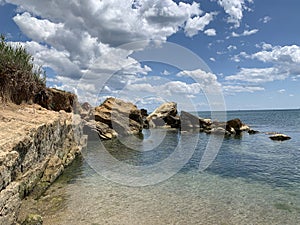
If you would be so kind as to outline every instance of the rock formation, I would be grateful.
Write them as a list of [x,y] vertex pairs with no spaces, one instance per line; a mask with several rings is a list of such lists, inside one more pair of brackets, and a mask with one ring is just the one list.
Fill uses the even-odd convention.
[[243,124],[240,119],[236,118],[237,119],[234,119],[227,121],[226,126],[226,131],[230,132],[231,134],[235,134],[239,135],[242,131],[241,129],[243,126]]
[[276,134],[274,135],[273,135],[269,137],[271,140],[278,141],[283,141],[291,139],[292,138],[284,134]]
[[34,101],[37,105],[38,104],[47,109],[57,111],[63,110],[67,112],[73,112],[75,107],[75,111],[77,110],[76,107],[78,107],[77,99],[76,95],[69,92],[64,91],[53,88],[46,88],[37,93]]
[[[71,163],[77,154],[79,154],[83,145],[82,132],[82,125],[79,117],[63,111],[59,112],[49,111],[44,109],[37,105],[27,106],[14,106],[1,107],[0,118],[0,224],[10,225],[15,224],[22,199],[32,191],[38,196],[61,174],[65,167]],[[77,128],[75,132],[74,127]]]
[[86,125],[90,126],[89,127],[97,131],[101,139],[110,139],[119,135],[126,135],[137,134],[141,132],[143,128],[143,120],[141,112],[135,105],[129,102],[126,102],[122,100],[114,98],[108,98],[99,106],[95,108],[93,115],[95,122],[92,121]]
[[147,117],[147,121],[149,122],[150,127],[163,126],[167,125],[173,128],[179,128],[180,126],[180,120],[177,109],[177,104],[174,102],[165,102],[167,103],[163,103],[162,105],[155,109],[156,110]]
[[198,129],[201,131],[207,130],[210,125],[211,125],[211,121],[207,119],[204,119],[187,112],[183,111],[181,111],[180,118],[181,130],[185,130],[184,131],[191,129]]

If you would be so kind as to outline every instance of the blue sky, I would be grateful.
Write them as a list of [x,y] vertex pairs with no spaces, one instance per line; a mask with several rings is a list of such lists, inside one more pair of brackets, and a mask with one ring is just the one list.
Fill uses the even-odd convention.
[[[226,109],[257,109],[300,108],[299,100],[300,96],[300,31],[299,26],[300,16],[299,12],[300,4],[299,0],[204,0],[200,1],[142,0],[125,1],[121,0],[86,0],[71,0],[65,3],[57,0],[42,1],[34,0],[23,1],[19,0],[0,0],[0,30],[13,45],[24,45],[34,57],[36,64],[43,65],[48,77],[48,85],[75,92],[79,96],[80,100],[98,104],[107,96],[115,96],[132,101],[141,107],[153,108],[164,101],[177,101],[180,109],[208,110],[221,103],[212,96],[217,95],[219,100],[224,102]],[[148,49],[160,49],[165,52],[155,54],[152,62],[138,60],[139,54],[150,54]],[[193,57],[188,51],[194,52],[201,61],[187,66]],[[164,60],[160,57],[165,54],[170,60]],[[170,65],[172,57],[178,64]]]

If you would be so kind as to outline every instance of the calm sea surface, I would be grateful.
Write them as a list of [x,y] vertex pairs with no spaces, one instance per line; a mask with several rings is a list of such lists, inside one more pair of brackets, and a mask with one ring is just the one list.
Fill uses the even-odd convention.
[[[38,201],[30,200],[25,201],[22,209],[23,213],[34,212],[43,215],[45,225],[68,224],[88,224],[92,225],[101,224],[183,224],[221,224],[288,224],[295,225],[300,223],[300,110],[278,110],[276,111],[234,111],[226,113],[228,119],[239,118],[253,129],[261,131],[261,133],[253,135],[245,134],[237,138],[225,138],[213,161],[205,171],[199,171],[199,163],[204,154],[210,136],[203,133],[181,133],[175,130],[162,131],[161,141],[153,150],[146,144],[151,131],[144,131],[144,140],[139,148],[145,150],[139,151],[131,149],[132,139],[116,140],[103,142],[105,149],[109,151],[111,156],[126,165],[146,167],[171,157],[177,146],[181,145],[188,158],[187,163],[181,166],[184,160],[175,161],[167,170],[154,170],[161,176],[150,174],[150,179],[160,181],[151,185],[134,187],[116,182],[115,174],[110,171],[114,169],[114,160],[108,162],[108,167],[101,163],[106,158],[99,153],[100,142],[96,140],[89,141],[84,156],[75,161]],[[279,132],[289,135],[293,139],[283,142],[278,142],[270,140],[265,132]],[[119,176],[120,180],[130,183],[131,170],[122,169],[124,174]],[[168,175],[169,171],[179,170],[174,176],[162,181],[158,179]],[[210,117],[209,113],[199,112],[200,117]],[[189,138],[198,140],[195,146]],[[151,146],[155,146],[155,140],[148,140],[153,142]]]

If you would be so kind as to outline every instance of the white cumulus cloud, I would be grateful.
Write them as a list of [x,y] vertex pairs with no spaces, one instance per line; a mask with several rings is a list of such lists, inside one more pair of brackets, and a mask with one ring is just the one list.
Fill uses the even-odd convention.
[[187,36],[191,37],[197,34],[198,34],[199,31],[203,31],[206,25],[207,26],[213,19],[213,17],[218,13],[213,12],[211,13],[207,13],[203,16],[197,16],[193,18],[189,18],[187,21],[184,29]]
[[211,28],[212,29],[208,29],[203,32],[208,36],[216,36],[217,32],[216,34],[216,30]]
[[243,59],[251,60],[257,60],[261,62],[270,64],[272,65],[265,68],[242,68],[237,74],[226,77],[226,80],[237,80],[247,82],[261,83],[270,82],[277,80],[283,80],[291,77],[294,81],[297,76],[300,76],[300,46],[296,45],[284,46],[273,46],[269,44],[263,43],[259,46],[262,50],[252,54],[247,54],[246,52],[242,52],[232,58],[235,62],[239,62]]
[[[150,42],[160,44],[166,41],[168,37],[181,30],[185,32],[186,36],[191,37],[197,34],[201,31],[210,36],[216,35],[216,29],[205,29],[211,22],[217,14],[216,12],[205,12],[200,9],[200,4],[196,2],[188,3],[169,0],[136,0],[132,1],[116,0],[105,1],[93,0],[71,0],[67,1],[53,0],[44,1],[36,0],[0,0],[0,3],[9,3],[17,6],[17,14],[13,19],[24,35],[31,40],[23,43],[12,43],[24,45],[33,56],[37,64],[49,67],[55,71],[56,76],[50,80],[58,87],[78,93],[82,91],[86,92],[86,98],[92,99],[99,89],[112,73],[116,75],[110,79],[110,85],[105,86],[105,92],[116,93],[127,85],[137,85],[131,88],[139,88],[135,81],[136,77],[146,75],[152,69],[145,65],[140,63],[130,56],[136,51],[145,49]],[[215,75],[198,70],[193,71],[185,71],[177,76],[188,74],[196,78],[197,83],[187,83],[180,81],[171,81],[157,89],[156,85],[139,84],[143,90],[166,90],[170,92],[183,93],[194,96],[201,89],[208,91],[213,91],[221,88]],[[229,16],[228,21],[238,27],[243,16],[243,11],[247,9],[246,3],[242,0],[218,0],[219,4]],[[137,41],[145,41],[133,49],[123,45]]]
[[[245,0],[218,0],[218,3],[222,8],[223,6],[224,10],[229,16],[227,20],[230,23],[234,24],[235,29],[236,28],[240,26],[240,23],[243,17],[243,11],[245,10],[249,10],[249,8],[247,5]],[[246,2],[253,3],[253,0],[249,0]]]

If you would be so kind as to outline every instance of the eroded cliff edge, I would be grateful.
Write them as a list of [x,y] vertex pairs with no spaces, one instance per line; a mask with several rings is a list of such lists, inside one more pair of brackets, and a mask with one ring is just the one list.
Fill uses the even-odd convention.
[[15,223],[17,219],[22,199],[31,192],[36,192],[37,195],[50,185],[63,171],[65,167],[69,165],[80,152],[85,140],[82,134],[82,122],[78,115],[74,115],[63,111],[57,112],[47,110],[37,105],[23,105],[19,106],[10,104],[0,108],[0,224],[10,225]]

